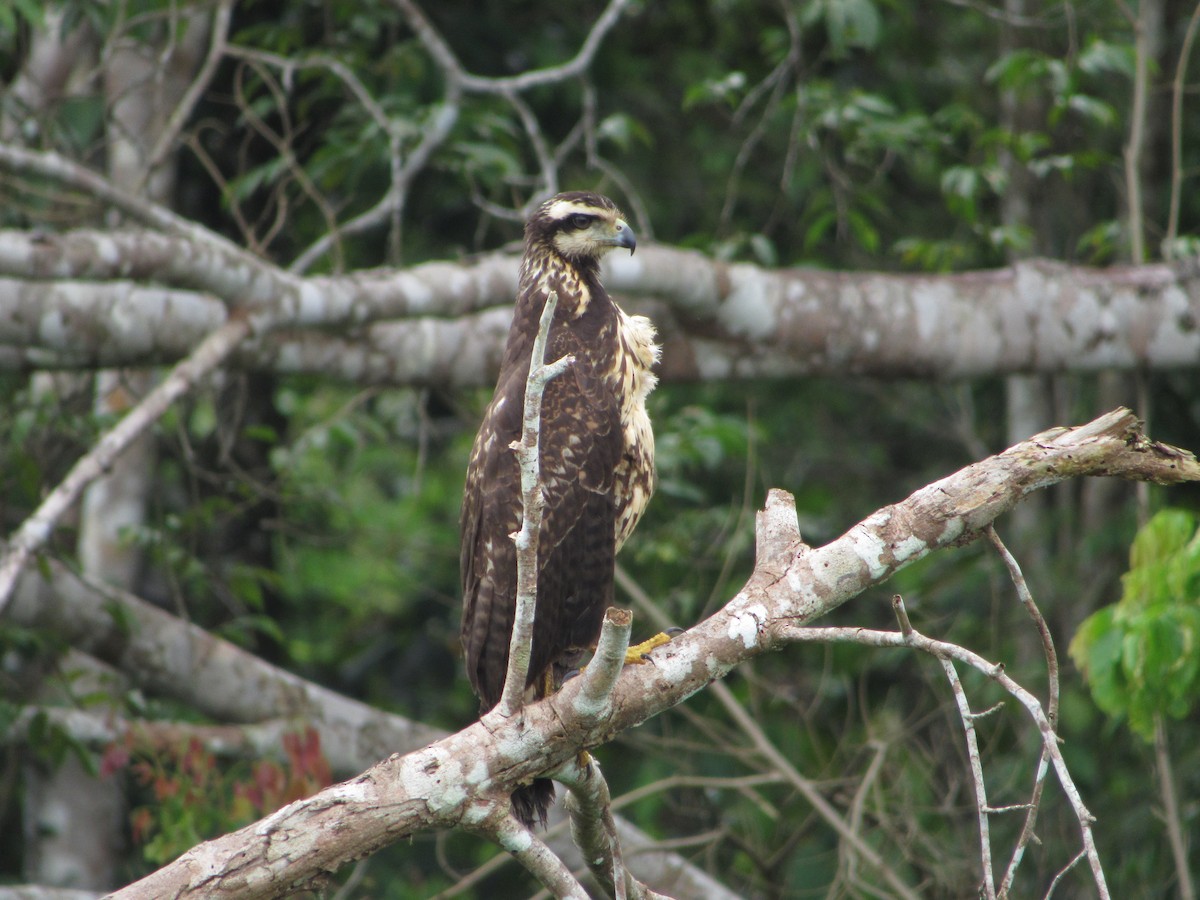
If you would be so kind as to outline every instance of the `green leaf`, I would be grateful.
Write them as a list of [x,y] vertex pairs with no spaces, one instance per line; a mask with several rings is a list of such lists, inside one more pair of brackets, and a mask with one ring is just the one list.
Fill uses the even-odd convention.
[[813,0],[802,11],[801,23],[809,27],[823,21],[834,56],[844,56],[849,48],[872,49],[879,43],[883,23],[879,12],[872,0]]
[[1157,721],[1164,717],[1183,718],[1200,703],[1200,660],[1196,659],[1200,638],[1200,533],[1194,513],[1167,509],[1159,513],[1137,533],[1130,550],[1131,568],[1123,577],[1123,593],[1120,601],[1095,613],[1082,624],[1070,646],[1070,654],[1083,673],[1097,705],[1112,718],[1127,717],[1132,730],[1146,741],[1152,740]]
[[699,105],[710,103],[726,103],[731,106],[736,104],[746,85],[747,81],[745,73],[740,71],[731,71],[721,77],[706,79],[688,87],[684,94],[683,107],[685,111]]
[[1166,561],[1186,548],[1189,543],[1196,540],[1197,518],[1193,513],[1180,509],[1164,509],[1155,515],[1135,536],[1130,553],[1130,566],[1132,570]]
[[1029,87],[1039,82],[1047,72],[1048,57],[1039,51],[1028,49],[1018,49],[1004,55],[987,69],[984,76],[985,82],[997,85],[1000,89],[1015,90]]

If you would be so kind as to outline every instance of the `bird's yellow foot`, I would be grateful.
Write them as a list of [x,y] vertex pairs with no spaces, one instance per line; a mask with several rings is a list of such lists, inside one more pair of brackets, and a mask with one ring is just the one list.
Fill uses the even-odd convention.
[[663,631],[647,640],[628,648],[625,657],[625,664],[641,664],[647,661],[646,657],[654,649],[667,643],[671,640],[671,635]]

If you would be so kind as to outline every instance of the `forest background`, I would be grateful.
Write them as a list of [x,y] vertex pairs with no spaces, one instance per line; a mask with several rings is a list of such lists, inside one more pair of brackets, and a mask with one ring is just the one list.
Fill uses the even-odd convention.
[[[815,547],[919,487],[1038,432],[1130,405],[1162,442],[1200,448],[1199,121],[1193,46],[1200,6],[1165,0],[1067,3],[873,0],[596,2],[37,2],[0,0],[0,519],[10,536],[118,418],[239,309],[258,329],[89,487],[30,565],[25,582],[77,572],[141,598],[144,608],[95,591],[50,605],[18,597],[0,618],[0,881],[97,892],[123,884],[291,799],[471,722],[477,710],[459,660],[457,515],[466,457],[499,360],[524,212],[554,189],[600,189],[624,207],[639,236],[639,253],[607,279],[626,307],[653,316],[664,338],[663,382],[649,403],[658,441],[659,491],[620,561],[619,602],[635,607],[635,638],[666,622],[687,627],[717,610],[745,581],[754,563],[753,515],[773,486],[794,493],[804,539]],[[750,897],[896,896],[878,869],[812,805],[813,791],[837,810],[887,871],[921,897],[975,897],[981,881],[976,805],[958,710],[940,667],[903,650],[808,644],[742,664],[723,683],[598,750],[622,815],[676,862]],[[1089,809],[1113,897],[1193,897],[1186,855],[1200,814],[1198,491],[1091,479],[1036,494],[997,525],[1021,563],[1060,652],[1062,749]],[[930,556],[818,623],[894,630],[891,594],[900,593],[920,630],[974,649],[1035,691],[1047,661],[999,557],[983,542]],[[323,892],[336,897],[527,896],[531,878],[477,836],[426,833],[341,870]],[[340,746],[295,710],[249,708],[263,688],[238,668],[223,682],[188,683],[198,632],[218,637],[306,680],[415,723],[407,744]],[[994,806],[1023,803],[1038,753],[1037,731],[1006,709],[976,723]],[[1041,896],[1079,849],[1078,821],[1050,788],[1012,896]],[[1158,588],[1126,576],[1135,532],[1167,505],[1133,563],[1180,559],[1162,596],[1121,617]],[[978,710],[1004,699],[984,678],[963,677]],[[1064,875],[1063,896],[1091,895],[1085,865]],[[1011,846],[1022,819],[993,816],[996,845]],[[1141,326],[1169,320],[1185,340],[1146,340]],[[130,633],[164,649],[131,655]],[[247,253],[232,266],[216,235]],[[796,305],[791,285],[802,284],[817,306]]]

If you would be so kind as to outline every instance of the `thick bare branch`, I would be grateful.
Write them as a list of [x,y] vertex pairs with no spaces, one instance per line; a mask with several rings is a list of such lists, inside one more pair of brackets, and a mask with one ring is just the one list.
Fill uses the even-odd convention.
[[[234,727],[241,740],[269,746],[273,734],[300,724],[318,729],[326,757],[338,778],[362,771],[393,752],[405,753],[447,736],[445,732],[349,698],[264,662],[256,656],[123,591],[83,579],[59,563],[50,562],[39,571],[25,573],[5,620],[44,631],[124,671],[134,684],[153,696],[172,698],[218,722],[246,723]],[[616,823],[626,845],[637,850],[631,866],[641,880],[679,887],[681,897],[731,897],[727,890],[677,854],[655,849],[653,839],[619,818]],[[566,838],[553,843],[557,855],[570,854],[572,846]],[[80,730],[102,740],[107,733],[79,721]],[[222,726],[214,726],[214,735],[222,734]]]
[[[649,245],[632,258],[611,259],[604,279],[613,291],[637,298],[654,298],[670,307],[654,309],[665,342],[661,376],[668,380],[856,374],[951,379],[1018,373],[1190,366],[1200,357],[1200,270],[1191,262],[1100,270],[1043,261],[1022,262],[1006,269],[935,276],[778,270],[715,261],[693,251]],[[231,257],[219,244],[170,233],[75,231],[60,236],[0,230],[0,274],[18,280],[0,281],[0,343],[18,343],[11,331],[43,320],[62,303],[48,286],[41,296],[33,280],[137,281],[207,292],[231,306],[248,302],[276,326],[362,326],[383,320],[424,316],[459,317],[494,307],[511,308],[517,277],[518,257],[493,255],[462,263],[429,263],[396,271],[377,270],[336,277],[297,278],[263,262]],[[90,347],[87,329],[102,324],[106,300],[101,290],[94,306],[80,298],[55,332],[59,345]],[[307,335],[303,354],[268,352],[256,363],[312,370],[343,351],[337,337]],[[423,381],[419,366],[398,366],[394,375],[376,361],[368,367],[382,379]],[[106,357],[134,365],[146,348],[110,346]],[[498,361],[503,335],[494,337],[487,351]],[[43,299],[49,304],[40,317],[33,305]],[[323,341],[337,347],[323,355]]]
[[[494,813],[497,801],[521,782],[562,765],[579,750],[593,747],[677,704],[745,660],[795,641],[801,626],[933,551],[970,540],[1030,492],[1068,478],[1102,474],[1169,482],[1200,479],[1200,466],[1192,455],[1147,440],[1129,411],[1120,409],[1082,427],[1050,431],[956,473],[871,516],[825,548],[809,548],[800,543],[792,499],[773,490],[758,525],[772,551],[761,556],[751,579],[723,609],[658,651],[654,666],[626,666],[615,686],[610,714],[593,721],[575,710],[581,679],[570,680],[558,694],[525,708],[521,717],[473,726],[406,756],[393,756],[353,780],[286,807],[258,823],[193,849],[174,863],[114,895],[118,898],[206,896],[211,898],[279,896],[322,873],[421,829],[459,825],[471,827]],[[975,666],[978,658],[960,647],[943,653]],[[1077,794],[1070,798],[1084,821],[1085,808]],[[1054,734],[1043,714],[1039,724],[1045,734]],[[1054,762],[1065,789],[1070,776]],[[1086,829],[1083,837],[1090,858],[1095,858]]]
[[52,561],[40,570],[25,574],[5,619],[27,627],[39,628],[122,670],[136,685],[152,695],[175,699],[218,722],[250,724],[287,718],[316,728],[321,735],[322,747],[334,770],[344,775],[358,772],[390,753],[408,751],[444,736],[444,732],[372,707],[305,680],[121,590],[84,579]]

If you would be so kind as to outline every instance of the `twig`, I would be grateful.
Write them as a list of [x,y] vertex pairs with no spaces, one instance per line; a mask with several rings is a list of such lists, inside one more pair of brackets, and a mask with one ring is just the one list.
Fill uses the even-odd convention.
[[168,376],[112,428],[99,439],[90,451],[79,459],[63,480],[25,521],[9,541],[0,560],[0,613],[4,610],[12,596],[21,573],[31,556],[46,545],[59,519],[78,499],[87,485],[105,473],[126,448],[166,412],[169,407],[231,354],[250,333],[251,327],[247,317],[238,315],[232,318],[209,335],[192,354],[174,367]]
[[564,900],[589,900],[587,893],[566,865],[547,845],[530,830],[522,826],[512,815],[505,813],[482,822],[467,826],[468,830],[494,842],[506,851],[530,872],[557,898]]
[[1161,715],[1156,715],[1154,742],[1157,773],[1157,778],[1163,803],[1163,812],[1179,884],[1179,900],[1196,900],[1188,859],[1187,834],[1181,819],[1165,721]]
[[975,716],[972,712],[962,684],[953,663],[946,659],[939,659],[951,687],[963,726],[966,740],[968,757],[975,791],[980,845],[983,896],[991,900],[996,898],[990,838],[989,813],[983,769],[974,724]]
[[[981,717],[972,712],[962,684],[952,661],[945,658],[938,658],[952,689],[964,730],[969,764],[975,793],[980,844],[982,879],[982,894],[989,900],[996,898],[990,838],[989,813],[984,775],[974,724],[975,719]],[[911,623],[901,595],[895,594],[892,601],[904,640],[913,639],[917,633]]]
[[973,667],[995,681],[1023,705],[1038,727],[1044,748],[1049,754],[1059,781],[1079,823],[1084,855],[1088,859],[1099,896],[1104,900],[1110,897],[1091,827],[1094,818],[1085,806],[1058,747],[1058,738],[1039,701],[1004,672],[1004,665],[992,663],[964,647],[926,637],[915,630],[910,634],[853,628],[813,628],[796,625],[783,625],[778,628],[780,636],[789,641],[825,643],[829,642],[854,643],[877,647],[910,647],[943,659],[951,659]]
[[420,141],[407,155],[403,154],[401,143],[406,126],[391,118],[354,72],[340,60],[325,54],[317,54],[301,59],[294,59],[259,49],[234,46],[228,48],[228,55],[283,69],[285,83],[292,70],[310,68],[326,69],[342,82],[388,139],[392,180],[390,188],[373,207],[323,235],[300,254],[287,268],[290,273],[306,272],[320,256],[329,250],[331,245],[342,238],[368,230],[392,218],[394,226],[396,216],[403,208],[411,182],[425,166],[435,150],[445,142],[458,118],[462,91],[456,79],[448,78],[442,102],[420,130]]
[[203,94],[208,89],[217,67],[224,55],[235,0],[219,0],[213,18],[209,51],[200,70],[192,79],[191,83],[163,129],[145,164],[143,183],[135,192],[140,194],[145,181],[163,162],[191,113]]
[[1196,4],[1188,23],[1177,64],[1172,88],[1170,200],[1167,226],[1162,244],[1164,257],[1171,260],[1176,255],[1174,245],[1178,233],[1183,175],[1182,141],[1183,119],[1183,97],[1186,86],[1186,74],[1192,48],[1200,21],[1200,4]]
[[544,499],[540,477],[539,440],[542,400],[546,384],[573,364],[575,358],[568,356],[548,365],[544,363],[546,343],[558,300],[557,292],[550,292],[546,300],[533,346],[525,394],[522,437],[512,444],[520,466],[523,515],[520,530],[512,535],[517,551],[517,587],[516,608],[510,641],[508,666],[504,689],[496,711],[505,718],[514,714],[522,707],[529,667],[536,604],[538,543],[544,508]]
[[1061,869],[1055,876],[1048,887],[1043,900],[1050,900],[1051,896],[1066,874],[1078,864],[1080,860],[1085,857],[1087,851],[1081,850],[1078,854]]
[[1145,262],[1144,210],[1142,197],[1141,170],[1142,152],[1144,148],[1149,85],[1149,40],[1148,31],[1151,3],[1144,2],[1139,4],[1137,15],[1130,21],[1134,33],[1135,63],[1129,137],[1124,150],[1124,171],[1126,183],[1126,200],[1128,207],[1128,226],[1130,241],[1130,257],[1132,262],[1139,265]]
[[612,0],[594,24],[574,58],[560,65],[525,72],[515,76],[497,78],[474,75],[466,70],[445,41],[413,0],[392,0],[408,20],[409,25],[448,79],[458,82],[464,90],[474,93],[493,94],[511,94],[581,76],[591,64],[603,40],[615,25],[631,0]]
[[741,729],[751,740],[760,754],[812,805],[814,809],[887,883],[898,897],[917,900],[918,895],[902,881],[873,848],[864,841],[862,837],[851,828],[808,778],[804,777],[778,749],[766,734],[746,711],[724,682],[714,682],[709,688]]
[[[1057,726],[1060,688],[1058,658],[1049,628],[1034,600],[1018,563],[998,536],[992,524],[985,529],[985,534],[996,549],[1008,571],[1019,598],[1036,625],[1040,636],[1047,665],[1048,691],[1046,715],[1053,728]],[[1043,746],[1037,768],[1025,819],[1004,874],[997,896],[1002,899],[1008,897],[1025,850],[1034,833],[1049,762],[1048,750]]]
[[[867,796],[876,783],[879,775],[882,770],[887,748],[886,742],[876,740],[872,740],[867,744],[872,751],[872,758],[860,780],[849,809],[849,825],[856,833],[863,830],[863,817]],[[844,859],[849,880],[856,883],[859,879],[855,857],[851,854],[840,854]]]

